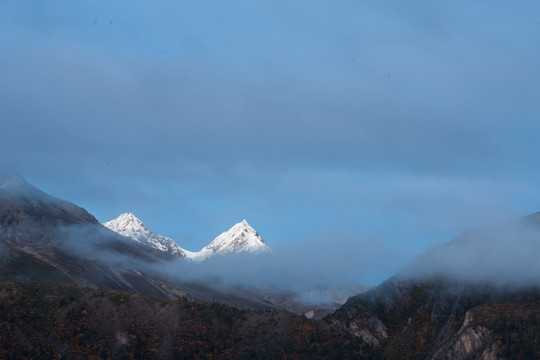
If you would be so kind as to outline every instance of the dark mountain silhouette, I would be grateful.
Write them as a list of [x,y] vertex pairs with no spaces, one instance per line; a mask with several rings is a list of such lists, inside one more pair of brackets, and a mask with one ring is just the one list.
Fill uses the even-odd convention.
[[161,265],[180,260],[161,251],[151,249],[106,229],[87,211],[68,202],[52,197],[29,184],[19,176],[2,176],[0,182],[0,358],[44,358],[73,359],[95,357],[101,358],[264,359],[534,359],[540,358],[540,272],[535,268],[539,252],[540,213],[486,230],[473,230],[450,242],[427,252],[389,280],[365,293],[352,297],[337,311],[321,320],[314,320],[281,310],[277,303],[287,302],[286,295],[260,294],[252,289],[219,290],[210,283],[194,282],[186,283],[157,271]]
[[45,193],[25,181],[22,177],[17,175],[0,178],[0,224],[3,237],[11,240],[36,244],[55,244],[60,240],[55,232],[57,227],[75,225],[97,225],[98,221],[85,210],[70,203],[56,198]]

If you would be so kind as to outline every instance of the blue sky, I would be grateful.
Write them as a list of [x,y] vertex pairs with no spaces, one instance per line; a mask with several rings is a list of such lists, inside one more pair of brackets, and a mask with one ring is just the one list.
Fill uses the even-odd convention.
[[[345,249],[352,277],[367,282],[379,282],[427,248],[451,239],[472,226],[487,224],[540,210],[539,172],[540,136],[540,3],[533,1],[227,1],[90,1],[3,1],[0,5],[0,122],[1,163],[15,168],[32,183],[50,193],[84,207],[104,222],[126,211],[133,212],[153,230],[171,237],[188,250],[197,250],[244,217],[275,247],[315,247],[323,255],[328,248]],[[333,261],[345,258],[343,253],[332,251]]]

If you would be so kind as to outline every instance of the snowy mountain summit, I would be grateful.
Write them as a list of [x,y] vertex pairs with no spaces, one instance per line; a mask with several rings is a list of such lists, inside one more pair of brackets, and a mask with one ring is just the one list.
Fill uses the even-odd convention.
[[147,228],[141,220],[136,217],[131,213],[123,213],[115,219],[108,222],[103,223],[104,226],[119,234],[130,238],[138,242],[178,257],[185,257],[187,252],[175,243],[175,241],[167,237],[154,233]]
[[194,252],[181,248],[173,239],[154,233],[147,228],[140,219],[136,217],[131,213],[125,213],[113,220],[103,223],[104,226],[119,234],[130,238],[135,241],[178,257],[196,262],[201,262],[217,254],[224,255],[245,252],[256,254],[271,251],[271,249],[260,235],[244,220],[234,226],[214,239],[210,244],[206,246],[198,252]]
[[237,253],[244,252],[257,253],[266,252],[271,250],[262,237],[248,224],[246,219],[235,225],[227,231],[217,237],[208,245],[201,250],[201,252],[206,253],[211,251],[215,254]]

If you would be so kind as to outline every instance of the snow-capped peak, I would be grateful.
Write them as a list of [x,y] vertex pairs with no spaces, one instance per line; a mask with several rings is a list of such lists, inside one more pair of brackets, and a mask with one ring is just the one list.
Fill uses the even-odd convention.
[[157,234],[155,234],[146,227],[143,222],[131,213],[123,213],[115,219],[108,222],[103,223],[104,226],[119,234],[130,238],[135,241],[179,257],[185,257],[186,255],[185,250],[179,246],[170,238]]
[[154,233],[147,228],[141,220],[131,213],[124,213],[113,220],[103,223],[104,226],[119,234],[130,238],[135,241],[179,257],[196,262],[201,262],[211,257],[215,254],[240,253],[243,252],[256,253],[271,251],[270,247],[266,244],[263,238],[249,225],[245,219],[235,225],[227,231],[218,236],[207,246],[197,252],[192,252],[184,249],[179,246],[170,238]]
[[201,250],[201,252],[205,252],[211,251],[214,253],[235,253],[246,252],[257,253],[270,251],[270,247],[266,243],[262,237],[251,227],[245,219],[244,219],[225,232],[216,237],[211,243]]
[[124,213],[119,216],[115,219],[108,222],[103,223],[103,225],[114,231],[119,232],[126,232],[130,231],[136,233],[146,232],[144,233],[150,232],[146,227],[143,222],[131,213]]

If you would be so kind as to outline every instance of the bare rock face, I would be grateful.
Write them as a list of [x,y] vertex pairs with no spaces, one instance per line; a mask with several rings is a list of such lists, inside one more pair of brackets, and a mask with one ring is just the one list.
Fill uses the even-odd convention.
[[361,305],[357,307],[343,307],[334,314],[331,319],[331,325],[334,327],[342,330],[362,339],[366,343],[372,345],[377,345],[388,336],[387,332],[387,328],[381,320],[370,310],[366,307]]
[[[423,282],[401,282],[393,280],[367,292],[352,298],[332,315],[325,319],[334,328],[352,335],[375,348],[385,359],[409,359],[456,360],[474,359],[495,360],[502,359],[518,350],[527,355],[534,354],[536,347],[535,338],[540,330],[538,326],[540,293],[533,289],[529,293],[522,291],[502,291],[494,288],[466,285],[441,279]],[[523,329],[527,329],[527,336],[520,335]],[[514,315],[516,308],[522,309]]]
[[493,337],[493,333],[485,327],[474,323],[472,311],[467,311],[463,324],[456,334],[443,345],[430,359],[437,360],[463,360],[472,358],[486,360],[495,360],[500,359],[497,355],[498,349],[497,345]]

